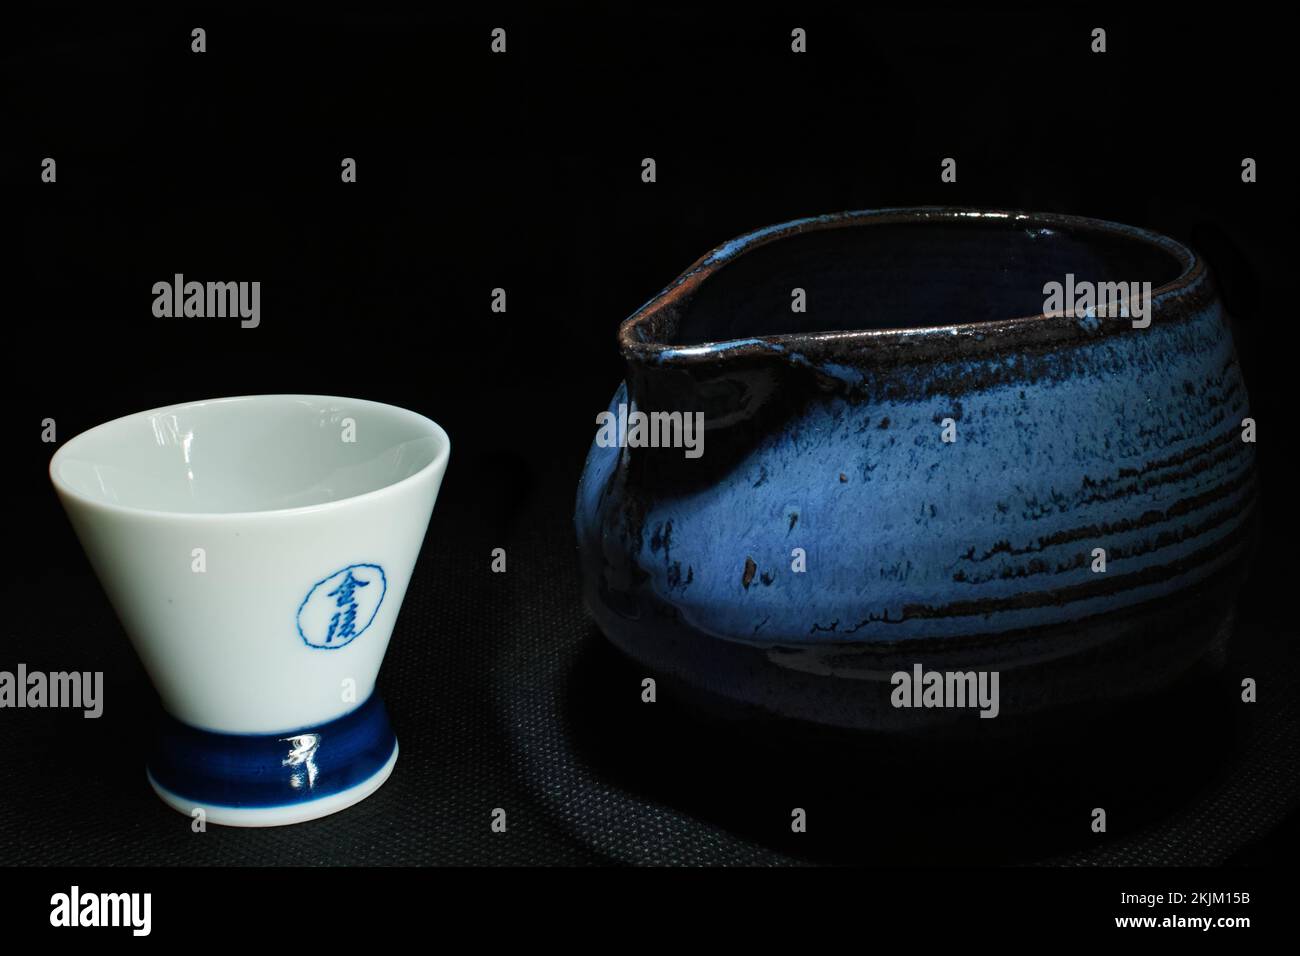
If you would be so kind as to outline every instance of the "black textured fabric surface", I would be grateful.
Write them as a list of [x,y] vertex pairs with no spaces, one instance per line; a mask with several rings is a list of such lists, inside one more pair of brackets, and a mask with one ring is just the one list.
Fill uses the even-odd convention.
[[[511,864],[794,864],[812,862],[915,863],[1211,864],[1253,858],[1300,797],[1295,681],[1300,675],[1293,643],[1252,620],[1248,592],[1237,633],[1225,657],[1161,697],[1082,730],[1052,729],[1010,751],[976,753],[844,739],[791,727],[738,723],[661,681],[655,705],[640,701],[642,676],[595,633],[580,605],[570,515],[576,468],[568,459],[532,476],[522,462],[472,457],[453,464],[379,681],[403,750],[393,776],[378,793],[347,811],[307,824],[258,831],[211,827],[203,834],[155,798],[145,781],[138,745],[154,704],[149,684],[78,550],[68,547],[66,565],[5,584],[15,626],[5,667],[22,660],[32,669],[103,669],[106,712],[97,721],[64,711],[11,710],[0,745],[0,863],[76,865]],[[485,510],[508,487],[516,489],[516,508],[499,519]],[[1239,704],[1240,676],[1261,679],[1259,703]],[[1108,810],[1108,834],[1094,835],[1087,826],[1093,806]],[[507,573],[491,573],[490,554],[497,545],[507,549]],[[789,832],[793,807],[808,811],[808,833]],[[492,833],[491,812],[506,809],[507,832]]]

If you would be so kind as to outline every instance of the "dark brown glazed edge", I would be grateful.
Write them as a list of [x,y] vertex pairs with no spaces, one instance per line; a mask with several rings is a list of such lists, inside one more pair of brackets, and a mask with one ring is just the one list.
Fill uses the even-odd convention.
[[1179,277],[1152,290],[1154,322],[1184,319],[1217,297],[1201,256],[1188,247],[1162,234],[1109,221],[1065,214],[936,207],[852,211],[800,219],[750,232],[713,248],[619,326],[618,343],[625,360],[662,367],[688,368],[762,355],[795,354],[810,360],[842,358],[869,348],[874,355],[921,359],[951,356],[956,352],[972,356],[1005,350],[1009,346],[1034,348],[1093,341],[1105,336],[1141,332],[1126,321],[1105,321],[1090,329],[1071,316],[1039,314],[991,321],[901,329],[792,333],[745,340],[723,340],[682,347],[658,340],[673,334],[678,313],[706,280],[748,251],[779,240],[817,230],[883,224],[1006,219],[1021,225],[1050,227],[1080,233],[1094,233],[1145,242],[1172,256],[1181,266]]

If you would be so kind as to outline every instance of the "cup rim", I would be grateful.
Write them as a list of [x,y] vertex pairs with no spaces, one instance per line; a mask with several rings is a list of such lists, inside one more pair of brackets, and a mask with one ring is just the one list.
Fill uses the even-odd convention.
[[[430,418],[400,406],[364,399],[305,393],[258,393],[196,400],[170,404],[127,414],[93,426],[68,439],[51,457],[47,472],[58,495],[81,506],[117,514],[171,520],[219,521],[235,518],[277,518],[326,512],[384,495],[426,479],[432,473],[445,468],[450,455],[450,440],[445,430]],[[306,399],[321,402],[341,402],[397,413],[424,426],[439,444],[438,451],[430,462],[414,473],[399,480],[368,491],[310,505],[259,510],[200,512],[172,511],[124,505],[88,496],[71,487],[58,473],[58,465],[64,456],[71,454],[78,442],[95,432],[148,416],[214,405],[241,403],[267,399]]]
[[838,212],[795,219],[749,231],[710,250],[620,324],[616,338],[624,359],[658,366],[683,368],[754,355],[791,352],[802,346],[817,351],[861,345],[884,347],[904,343],[934,345],[952,341],[955,336],[1002,340],[1009,334],[1027,334],[1041,338],[1066,338],[1085,334],[1071,317],[1043,313],[966,323],[950,323],[928,326],[801,332],[713,340],[690,345],[648,339],[643,332],[663,313],[685,307],[703,282],[749,251],[779,240],[814,231],[886,224],[946,223],[976,220],[1008,220],[1014,223],[1125,238],[1154,247],[1172,257],[1180,267],[1177,277],[1151,290],[1152,301],[1189,296],[1205,286],[1208,274],[1202,258],[1191,248],[1161,233],[1112,221],[1068,214],[939,206],[921,206]]

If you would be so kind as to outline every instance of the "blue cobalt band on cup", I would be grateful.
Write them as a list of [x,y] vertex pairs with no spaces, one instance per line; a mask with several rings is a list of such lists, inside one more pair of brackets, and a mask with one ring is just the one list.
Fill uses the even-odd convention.
[[164,714],[158,738],[148,760],[149,781],[165,802],[187,815],[197,806],[218,806],[222,822],[255,824],[277,816],[282,823],[297,822],[293,817],[312,818],[353,803],[374,791],[386,780],[396,762],[398,746],[380,697],[374,693],[362,706],[335,720],[281,735],[223,734],[198,730]]

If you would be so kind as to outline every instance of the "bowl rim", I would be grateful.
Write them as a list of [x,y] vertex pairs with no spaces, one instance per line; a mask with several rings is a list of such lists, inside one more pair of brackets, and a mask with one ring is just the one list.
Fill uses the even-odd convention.
[[[1173,257],[1181,268],[1177,277],[1151,290],[1152,302],[1187,295],[1204,285],[1208,273],[1199,254],[1179,241],[1153,231],[1107,220],[1060,213],[936,206],[919,206],[838,212],[795,219],[749,231],[715,246],[621,323],[616,338],[625,359],[657,365],[687,367],[715,363],[720,359],[774,353],[792,354],[800,345],[822,351],[828,346],[872,345],[877,348],[900,344],[932,344],[960,337],[998,338],[1017,333],[1065,335],[1079,334],[1094,340],[1098,335],[1116,334],[1113,323],[1103,323],[1101,331],[1088,333],[1072,315],[1043,313],[990,320],[918,327],[808,332],[713,340],[691,345],[647,341],[641,334],[660,314],[686,306],[701,284],[747,252],[786,238],[829,229],[884,224],[944,223],[977,220],[995,220],[1124,238],[1148,244]],[[1116,323],[1126,329],[1129,323]]]
[[[424,415],[396,405],[364,399],[305,393],[259,393],[185,401],[129,413],[90,427],[64,442],[51,457],[48,469],[49,477],[63,503],[115,514],[172,521],[216,521],[234,519],[270,519],[321,513],[394,493],[399,489],[427,480],[433,473],[444,471],[450,455],[450,438],[442,427]],[[216,405],[238,404],[272,400],[307,400],[318,402],[345,402],[353,406],[366,407],[402,417],[425,428],[440,446],[433,458],[416,472],[401,479],[364,492],[310,505],[271,509],[209,512],[164,510],[125,505],[86,495],[69,485],[59,474],[59,464],[75,453],[76,445],[94,433],[157,415]]]

